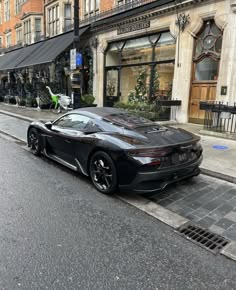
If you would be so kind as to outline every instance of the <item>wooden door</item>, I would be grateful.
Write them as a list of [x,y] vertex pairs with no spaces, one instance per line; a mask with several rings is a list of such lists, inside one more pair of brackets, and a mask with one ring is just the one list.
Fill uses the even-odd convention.
[[189,108],[189,122],[194,123],[203,124],[204,122],[205,111],[199,109],[199,105],[200,101],[214,101],[216,98],[216,88],[217,82],[193,82],[192,84],[190,97]]

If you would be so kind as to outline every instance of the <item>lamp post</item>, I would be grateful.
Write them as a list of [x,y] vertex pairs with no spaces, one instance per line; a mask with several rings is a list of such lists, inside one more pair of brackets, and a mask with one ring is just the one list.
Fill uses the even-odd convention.
[[[77,70],[77,62],[73,70],[72,75],[71,81],[72,81],[73,101],[73,109],[79,108],[81,105],[81,74],[79,70],[78,68]],[[79,30],[79,0],[74,0],[74,33],[73,46],[75,61],[76,62],[77,55],[77,51],[79,44],[80,39]]]

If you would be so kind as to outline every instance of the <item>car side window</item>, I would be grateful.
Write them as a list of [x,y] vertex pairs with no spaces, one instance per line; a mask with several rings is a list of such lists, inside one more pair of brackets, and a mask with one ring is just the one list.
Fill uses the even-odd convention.
[[53,125],[56,126],[67,129],[72,129],[81,131],[85,129],[90,121],[91,119],[88,117],[82,115],[76,114],[71,114],[64,116],[54,123]]

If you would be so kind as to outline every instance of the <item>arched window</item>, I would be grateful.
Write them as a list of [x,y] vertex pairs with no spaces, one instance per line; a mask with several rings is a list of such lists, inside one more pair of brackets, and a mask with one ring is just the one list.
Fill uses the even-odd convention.
[[217,80],[218,74],[218,69],[221,52],[222,44],[222,31],[218,28],[213,19],[205,21],[202,29],[196,37],[195,44],[195,48],[193,60],[195,64],[195,70],[193,78],[197,81],[204,81],[211,80],[209,81]]

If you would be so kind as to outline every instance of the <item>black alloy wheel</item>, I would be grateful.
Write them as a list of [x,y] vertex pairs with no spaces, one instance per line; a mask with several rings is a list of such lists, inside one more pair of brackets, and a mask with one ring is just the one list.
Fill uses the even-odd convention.
[[89,168],[90,170],[90,175],[93,183],[97,189],[101,192],[105,194],[112,194],[116,191],[118,182],[117,181],[117,175],[115,166],[113,161],[107,153],[100,151],[94,154],[91,159]]
[[40,138],[38,131],[36,129],[32,128],[33,129],[30,129],[28,137],[28,142],[30,149],[33,154],[38,156],[41,153]]

